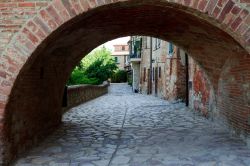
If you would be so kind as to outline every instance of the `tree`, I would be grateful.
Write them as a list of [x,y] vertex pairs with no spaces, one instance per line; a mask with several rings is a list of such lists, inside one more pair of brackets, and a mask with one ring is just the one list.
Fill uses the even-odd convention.
[[76,67],[72,73],[68,82],[68,85],[85,84],[100,84],[104,81],[111,77],[114,72],[117,68],[117,66],[114,60],[111,55],[111,52],[104,47],[94,51],[83,58],[83,60]]

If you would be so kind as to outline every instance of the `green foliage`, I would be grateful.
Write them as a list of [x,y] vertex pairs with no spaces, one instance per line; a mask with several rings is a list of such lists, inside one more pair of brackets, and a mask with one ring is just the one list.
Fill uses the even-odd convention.
[[133,80],[132,75],[128,75],[128,85],[132,86],[132,84]]
[[127,82],[127,72],[123,70],[118,70],[112,75],[111,80],[111,82],[116,83]]
[[81,69],[80,71],[79,68],[75,68],[77,69],[73,69],[75,70],[72,72],[67,84],[70,85],[86,84],[98,85],[99,84],[99,80],[95,78],[88,78]]
[[103,47],[103,48],[96,50],[93,52],[87,55],[73,71],[68,81],[68,85],[85,84],[93,84],[95,85],[100,84],[104,81],[108,80],[113,74],[114,72],[117,68],[117,66],[114,60],[111,55],[110,51]]

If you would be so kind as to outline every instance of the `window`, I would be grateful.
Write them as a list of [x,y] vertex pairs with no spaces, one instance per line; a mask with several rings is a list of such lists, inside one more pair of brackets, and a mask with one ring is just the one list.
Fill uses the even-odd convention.
[[118,57],[115,57],[115,62],[118,63]]
[[173,56],[172,55],[174,50],[174,47],[172,43],[169,43],[169,55]]
[[[145,49],[149,49],[151,46],[151,37],[146,37],[145,36],[144,41],[145,47],[144,45]],[[154,38],[152,38],[152,48],[154,44],[153,41],[154,43]]]
[[159,67],[159,78],[161,78],[161,67]]
[[133,57],[136,58],[140,58],[141,54],[142,43],[142,39],[138,40],[137,39],[134,43],[134,52]]
[[146,79],[146,68],[144,67],[143,80],[145,83]]
[[158,78],[158,67],[156,67],[155,70],[155,80],[157,84]]
[[153,74],[152,72],[153,82],[155,78],[155,68],[153,66]]
[[158,46],[156,37],[155,39],[154,37],[154,45],[156,51],[158,47]]
[[126,50],[125,49],[125,46],[122,46],[122,51]]
[[154,42],[153,40],[154,44],[154,46],[155,50],[159,49],[161,45],[161,40],[156,38],[154,38]]
[[151,37],[146,37],[147,43],[147,48],[150,48],[151,46]]
[[158,48],[160,48],[161,44],[161,40],[160,39],[156,39],[158,40],[158,46],[157,44]]

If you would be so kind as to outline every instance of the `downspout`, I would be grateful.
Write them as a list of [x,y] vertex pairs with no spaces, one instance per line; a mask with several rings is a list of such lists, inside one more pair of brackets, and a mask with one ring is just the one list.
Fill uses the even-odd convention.
[[152,49],[153,46],[152,37],[150,37],[150,83],[149,87],[150,85],[150,90],[149,94],[152,94],[152,61],[153,47]]
[[189,104],[189,61],[188,63],[189,59],[188,61],[188,56],[185,52],[185,60],[186,74],[186,105],[188,108]]
[[141,58],[142,52],[142,38],[141,36],[140,43],[140,52],[139,56],[141,56],[138,58]]

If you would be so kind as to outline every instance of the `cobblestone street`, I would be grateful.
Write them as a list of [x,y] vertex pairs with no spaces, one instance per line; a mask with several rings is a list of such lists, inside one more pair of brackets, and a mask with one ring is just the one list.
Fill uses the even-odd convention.
[[112,84],[108,94],[86,103],[78,106],[72,109],[64,115],[62,126],[58,129],[37,147],[21,158],[16,162],[15,166],[32,166],[36,165],[53,166],[250,166],[250,151],[244,142],[237,138],[233,137],[225,130],[219,126],[214,124],[206,119],[186,110],[185,105],[181,103],[168,102],[152,96],[137,94],[132,93],[131,88],[126,84]]

